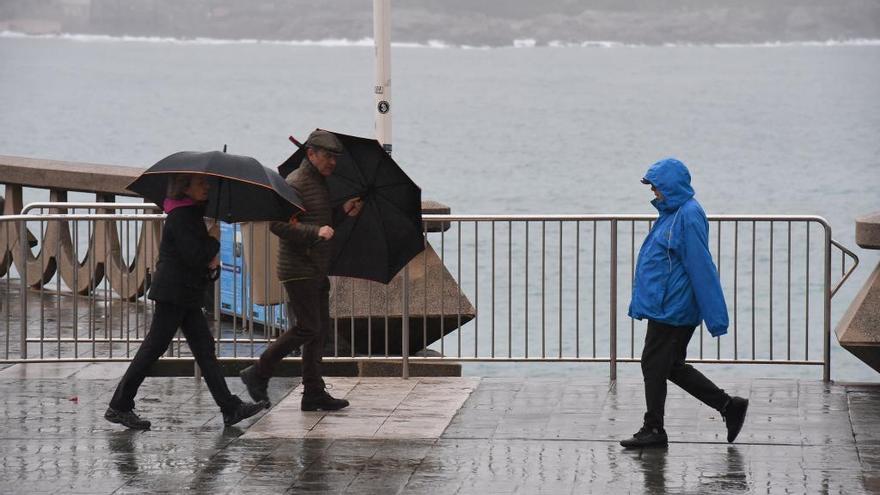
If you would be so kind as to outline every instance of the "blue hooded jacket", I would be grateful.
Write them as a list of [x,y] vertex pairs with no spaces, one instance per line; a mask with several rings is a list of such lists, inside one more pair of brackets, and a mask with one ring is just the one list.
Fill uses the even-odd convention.
[[708,222],[705,212],[695,198],[689,172],[683,163],[672,157],[653,164],[644,176],[663,196],[663,200],[654,199],[652,203],[659,212],[659,217],[648,234],[639,252],[628,315],[639,320],[644,318],[675,326],[698,326],[703,319],[711,335],[716,337],[727,333],[729,322],[727,308],[716,267],[712,260],[708,244]]

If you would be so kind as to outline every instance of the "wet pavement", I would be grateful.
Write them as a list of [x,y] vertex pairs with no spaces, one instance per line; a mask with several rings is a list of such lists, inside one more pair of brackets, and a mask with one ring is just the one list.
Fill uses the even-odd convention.
[[[718,382],[729,392],[751,398],[749,417],[736,444],[725,443],[725,426],[718,414],[671,385],[667,414],[668,448],[625,451],[616,442],[639,428],[643,406],[641,383],[622,381],[611,387],[605,378],[454,378],[402,380],[398,378],[330,378],[334,394],[350,397],[353,406],[341,413],[301,413],[296,407],[299,394],[296,378],[273,379],[269,390],[275,408],[227,429],[207,389],[192,378],[147,378],[140,392],[136,410],[154,423],[148,432],[128,431],[101,418],[124,364],[71,364],[9,366],[0,372],[0,493],[385,493],[489,494],[494,493],[880,493],[880,386],[763,379]],[[228,379],[233,393],[244,393],[238,380]]]

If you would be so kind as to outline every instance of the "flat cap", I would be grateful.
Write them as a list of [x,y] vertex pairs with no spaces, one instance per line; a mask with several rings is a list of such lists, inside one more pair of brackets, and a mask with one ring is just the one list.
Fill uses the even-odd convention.
[[330,153],[338,155],[344,152],[343,146],[339,139],[332,133],[328,131],[320,129],[315,129],[308,137],[304,145],[308,147],[320,148]]

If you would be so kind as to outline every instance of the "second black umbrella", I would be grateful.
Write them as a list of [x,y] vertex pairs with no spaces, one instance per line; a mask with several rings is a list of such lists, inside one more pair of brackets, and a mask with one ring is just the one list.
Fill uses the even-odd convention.
[[[424,250],[424,234],[421,216],[421,190],[406,174],[376,140],[337,133],[333,133],[343,145],[345,152],[337,157],[336,170],[326,179],[333,206],[341,207],[348,199],[359,197],[364,201],[360,214],[355,217],[342,216],[343,220],[334,226],[333,253],[329,274],[372,280],[387,284],[411,259]],[[279,167],[279,172],[285,176],[300,166],[306,155],[305,149],[301,148]]]

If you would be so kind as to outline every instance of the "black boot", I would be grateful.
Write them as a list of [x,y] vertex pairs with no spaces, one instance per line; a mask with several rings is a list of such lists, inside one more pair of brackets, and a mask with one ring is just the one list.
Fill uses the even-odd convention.
[[109,406],[104,415],[105,419],[113,423],[121,424],[127,428],[139,430],[147,430],[152,426],[150,421],[141,419],[137,414],[132,411],[119,411]]
[[651,428],[647,426],[643,426],[638,432],[628,439],[620,441],[620,445],[626,448],[659,447],[668,445],[668,438],[664,428]]
[[335,399],[324,390],[320,390],[319,392],[311,393],[308,392],[303,395],[301,402],[301,411],[316,411],[318,410],[333,411],[347,407],[349,405],[349,401],[342,399]]
[[722,416],[726,424],[728,432],[727,440],[730,444],[735,440],[742,428],[748,407],[749,400],[739,397],[732,397],[722,412]]
[[241,402],[233,411],[223,412],[223,421],[225,426],[231,426],[247,418],[251,417],[267,407],[264,403],[260,402],[256,403],[246,402]]
[[255,364],[240,371],[239,375],[242,381],[246,386],[249,394],[255,402],[264,403],[266,407],[269,407],[269,398],[267,388],[269,379],[261,377]]

